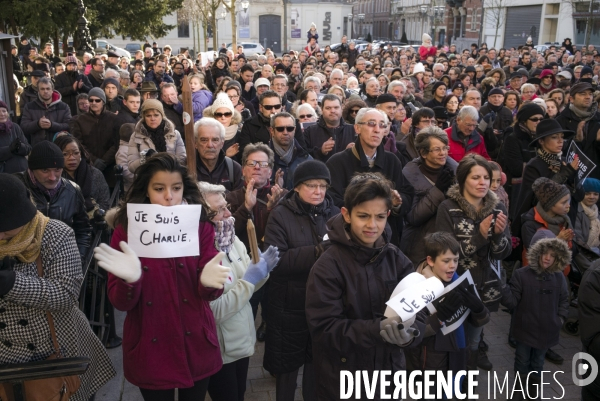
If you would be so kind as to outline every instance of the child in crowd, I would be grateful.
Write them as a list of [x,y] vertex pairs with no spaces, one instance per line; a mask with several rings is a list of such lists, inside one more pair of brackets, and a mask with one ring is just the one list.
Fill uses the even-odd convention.
[[[194,122],[198,121],[203,115],[203,110],[212,104],[213,95],[206,86],[202,77],[198,74],[190,74],[188,78],[192,94],[193,114]],[[174,110],[183,115],[183,102],[174,103]]]
[[600,243],[600,221],[598,215],[598,208],[596,204],[598,201],[600,193],[600,180],[592,178],[587,178],[583,184],[585,195],[584,199],[579,203],[575,223],[575,230],[577,237],[587,244],[589,248],[597,253],[600,253],[599,247]]
[[311,23],[310,29],[307,32],[307,43],[309,43],[311,38],[314,38],[316,43],[318,43],[319,36],[316,25],[315,23]]
[[507,193],[503,187],[507,180],[506,175],[502,171],[501,166],[497,163],[493,161],[489,163],[493,173],[490,184],[490,189],[495,193],[498,198],[504,205],[507,210],[509,210],[509,197]]
[[[536,383],[540,384],[540,373],[543,369],[545,355],[547,350],[559,342],[559,333],[563,322],[568,316],[569,305],[567,284],[562,272],[571,261],[571,252],[566,242],[556,237],[549,229],[539,229],[533,237],[527,255],[529,265],[516,270],[513,274],[509,285],[504,285],[502,292],[502,304],[514,310],[511,334],[517,341],[514,368],[525,388],[526,381],[529,386],[529,397],[536,397]],[[528,378],[529,372],[536,372]]]
[[[467,351],[465,333],[462,323],[455,331],[445,335],[441,332],[441,323],[452,317],[462,305],[466,305],[471,311],[468,320],[476,327],[482,326],[489,322],[489,312],[475,292],[474,286],[470,285],[469,291],[461,287],[447,294],[440,303],[435,314],[429,316],[423,340],[420,347],[406,348],[407,370],[437,370],[445,372],[450,371],[454,372],[467,369],[466,359]],[[460,277],[456,272],[458,265],[460,245],[451,233],[445,232],[436,232],[425,236],[425,247],[426,259],[417,267],[417,272],[428,278],[437,277],[446,287]],[[451,394],[446,394],[449,399],[453,398]]]
[[[418,345],[420,339],[412,328],[404,327],[399,318],[384,318],[386,304],[397,284],[414,270],[412,263],[390,240],[392,234],[391,229],[386,223],[392,207],[392,184],[379,173],[360,173],[355,175],[346,189],[342,212],[327,222],[328,240],[325,244],[326,249],[311,269],[306,290],[306,316],[312,340],[313,356],[318,400],[340,399],[340,370],[364,370],[371,376],[375,370],[390,369],[397,370],[405,368],[402,347]],[[415,324],[420,333],[424,333],[424,313],[418,313]]]

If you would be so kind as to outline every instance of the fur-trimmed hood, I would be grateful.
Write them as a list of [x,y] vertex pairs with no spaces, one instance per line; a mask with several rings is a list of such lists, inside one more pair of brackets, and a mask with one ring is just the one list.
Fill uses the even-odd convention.
[[499,202],[498,197],[494,194],[492,190],[489,190],[483,201],[483,207],[478,211],[468,202],[460,192],[459,185],[455,184],[448,189],[447,194],[448,197],[456,202],[467,217],[475,221],[482,220],[491,214],[494,210]]
[[506,79],[506,74],[503,68],[495,68],[486,73],[486,77],[490,77],[490,78],[496,73],[502,74],[499,82],[498,83],[499,86],[504,86]]
[[[545,273],[552,274],[558,272],[562,272],[568,264],[570,264],[572,255],[566,242],[557,238],[543,238],[530,247],[527,253],[527,258],[531,269],[538,274]],[[550,249],[555,250],[556,257],[553,265],[544,270],[539,265],[539,257]]]

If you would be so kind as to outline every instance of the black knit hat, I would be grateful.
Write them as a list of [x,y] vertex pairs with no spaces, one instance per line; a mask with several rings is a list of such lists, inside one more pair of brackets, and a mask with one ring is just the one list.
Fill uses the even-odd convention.
[[306,181],[314,179],[323,179],[329,184],[331,183],[330,178],[330,173],[328,168],[323,162],[315,160],[310,160],[302,163],[298,165],[294,172],[293,183],[294,187]]
[[531,117],[538,114],[543,116],[545,113],[543,109],[538,105],[534,103],[529,103],[522,105],[519,109],[517,113],[517,121],[521,122],[525,122]]
[[378,96],[376,102],[377,105],[391,102],[397,103],[397,99],[394,95],[389,93],[385,93]]
[[544,177],[540,178],[536,179],[532,185],[532,189],[537,198],[539,203],[544,210],[545,211],[549,211],[557,202],[570,193],[569,188],[556,182]]
[[488,97],[490,96],[499,94],[500,95],[505,96],[505,95],[501,88],[495,87],[489,91],[488,96]]
[[47,141],[40,141],[32,149],[28,159],[28,166],[30,170],[44,169],[49,168],[64,168],[64,157],[60,148],[54,143]]
[[30,195],[24,183],[12,174],[0,173],[0,232],[4,232],[16,229],[25,225],[31,221],[35,217],[37,210],[35,206],[31,200]]
[[431,93],[435,95],[436,90],[441,86],[445,86],[447,90],[447,86],[445,82],[440,80],[441,81],[437,81],[433,84],[432,91]]

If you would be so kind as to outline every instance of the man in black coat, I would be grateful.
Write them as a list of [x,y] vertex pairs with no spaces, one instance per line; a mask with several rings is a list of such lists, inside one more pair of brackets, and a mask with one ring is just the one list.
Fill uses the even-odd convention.
[[340,207],[344,205],[344,193],[353,175],[359,172],[377,172],[381,173],[394,184],[393,201],[393,209],[388,221],[392,229],[392,243],[399,246],[403,225],[403,218],[411,210],[414,193],[414,187],[403,177],[401,162],[393,153],[385,151],[382,142],[385,132],[386,118],[381,111],[371,108],[362,108],[356,116],[355,130],[358,136],[355,146],[333,155],[326,163],[331,173],[331,186],[328,192],[332,197],[336,206]]
[[[598,150],[598,141],[600,141],[600,113],[598,110],[598,103],[593,100],[593,90],[591,84],[585,82],[581,82],[572,86],[570,91],[571,103],[555,118],[565,130],[576,132],[575,141],[578,146],[596,165],[600,165],[600,153]],[[595,168],[588,177],[600,179],[600,168]],[[563,148],[563,154],[567,151],[570,145],[570,141],[565,141]]]
[[56,76],[55,89],[62,95],[62,101],[68,105],[71,111],[71,115],[77,115],[77,103],[76,99],[79,94],[83,93],[87,93],[92,89],[92,85],[86,75],[80,74],[77,70],[77,60],[75,56],[70,55],[65,58],[66,70],[65,72]]
[[242,92],[241,90],[241,95],[245,100],[250,101],[256,96],[256,90],[253,83],[254,79],[254,71],[251,65],[245,64],[240,70],[240,77],[238,80],[241,86]]
[[128,123],[135,124],[139,121],[140,117],[139,111],[141,103],[141,96],[139,92],[135,89],[127,89],[124,94],[122,101],[121,109],[117,115],[116,120],[116,129],[119,130],[122,125]]
[[267,144],[269,143],[271,135],[269,129],[271,116],[277,114],[281,109],[282,105],[280,96],[276,92],[268,90],[259,97],[259,109],[257,115],[245,123],[244,124],[240,133],[239,140],[240,154],[243,154],[245,146],[252,143],[254,144],[260,142]]
[[488,123],[492,127],[494,136],[500,143],[493,149],[487,149],[490,156],[493,160],[496,160],[500,149],[504,131],[512,125],[513,121],[512,113],[508,108],[503,105],[504,101],[504,92],[498,88],[493,88],[488,94],[488,102],[480,108],[480,114],[481,118],[480,125],[484,133],[488,127]]
[[322,102],[322,115],[317,122],[317,124],[307,127],[304,132],[304,137],[306,144],[306,148],[314,159],[326,162],[333,155],[346,149],[356,141],[356,135],[353,126],[344,122],[342,115],[342,108],[340,99],[336,95],[328,94],[323,97]]
[[12,59],[13,72],[19,81],[20,82],[21,80],[22,82],[24,69],[23,68],[23,64],[21,60],[18,55],[18,50],[16,46],[12,45],[11,51]]

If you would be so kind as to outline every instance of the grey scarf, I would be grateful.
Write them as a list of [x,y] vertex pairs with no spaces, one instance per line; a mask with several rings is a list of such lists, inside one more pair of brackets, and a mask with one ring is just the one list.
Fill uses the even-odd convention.
[[582,109],[577,107],[572,103],[569,104],[569,109],[582,121],[586,121],[590,119],[594,116],[598,109],[598,105],[595,101],[589,109]]
[[289,149],[287,151],[285,150],[274,141],[273,142],[273,146],[275,151],[282,161],[284,161],[286,165],[289,165],[292,160],[294,152],[294,148],[295,148],[294,144],[290,145]]
[[562,228],[563,229],[573,229],[572,225],[568,215],[558,215],[552,218],[543,208],[539,202],[538,202],[536,206],[536,210],[548,225],[548,229],[553,233],[558,236]]

